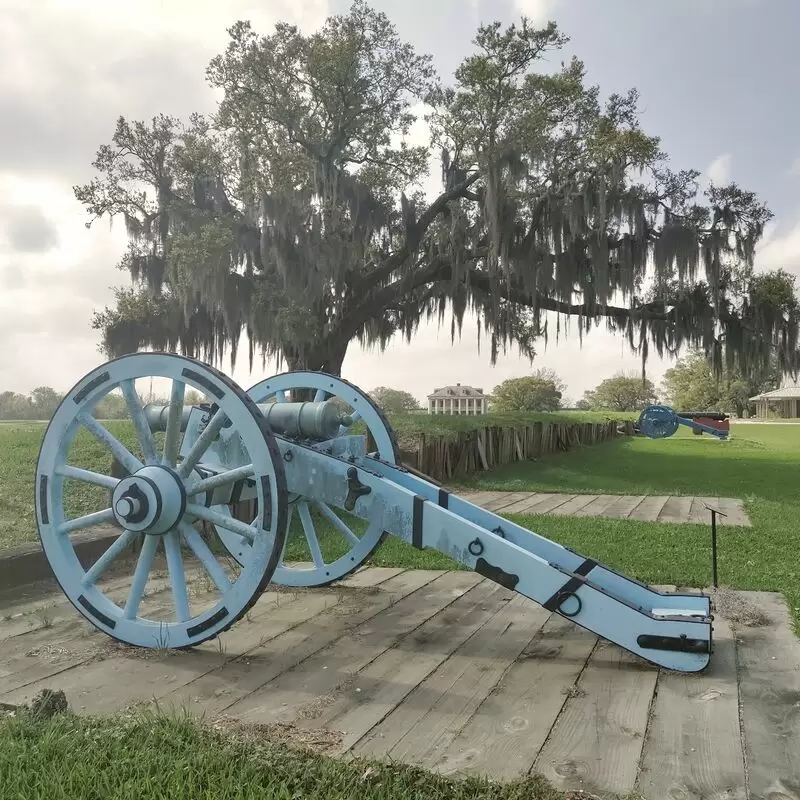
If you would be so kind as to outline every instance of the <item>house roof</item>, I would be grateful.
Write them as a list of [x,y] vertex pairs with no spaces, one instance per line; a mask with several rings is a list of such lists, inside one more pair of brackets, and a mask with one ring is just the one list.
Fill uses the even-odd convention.
[[484,397],[483,389],[464,385],[458,383],[453,386],[447,386],[435,389],[432,394],[428,395],[429,398],[464,397]]
[[800,386],[794,385],[773,390],[769,392],[762,393],[750,398],[751,401],[760,400],[800,399]]

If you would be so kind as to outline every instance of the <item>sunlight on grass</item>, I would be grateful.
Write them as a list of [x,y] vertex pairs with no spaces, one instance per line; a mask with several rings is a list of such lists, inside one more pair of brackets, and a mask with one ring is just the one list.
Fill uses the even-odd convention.
[[245,732],[227,731],[223,733],[176,715],[144,714],[102,719],[77,717],[68,712],[44,720],[26,712],[0,720],[0,798],[34,800],[92,800],[112,797],[116,800],[154,800],[168,797],[183,800],[260,800],[264,798],[318,800],[408,800],[425,797],[443,800],[556,800],[565,796],[537,777],[500,785],[476,778],[461,780],[443,777],[409,766],[360,760],[349,762],[272,741],[269,727]]

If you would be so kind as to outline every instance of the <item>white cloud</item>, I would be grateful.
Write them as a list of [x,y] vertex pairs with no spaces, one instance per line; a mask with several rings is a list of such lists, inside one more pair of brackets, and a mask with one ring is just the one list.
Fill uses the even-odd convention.
[[711,162],[706,171],[705,176],[710,181],[717,185],[723,185],[729,182],[731,173],[731,165],[732,157],[730,153],[720,155]]
[[555,4],[554,0],[515,0],[514,5],[518,14],[527,16],[532,22],[538,25],[546,24],[553,16],[553,7]]
[[318,27],[328,13],[327,0],[274,0],[270,3],[229,0],[223,4],[212,0],[143,0],[137,3],[93,0],[0,0],[0,195],[3,199],[0,227],[0,389],[26,392],[44,383],[65,390],[99,363],[98,336],[90,327],[91,314],[113,300],[112,285],[127,284],[127,276],[114,269],[127,244],[123,228],[100,223],[87,231],[85,210],[74,198],[71,186],[91,177],[90,163],[98,146],[110,139],[118,115],[144,120],[160,112],[182,116],[209,108],[214,100],[203,76],[207,61],[226,46],[226,29],[239,18],[251,19],[256,30],[267,35],[279,19],[295,22],[305,29]]
[[800,155],[791,163],[789,170],[789,175],[793,177],[800,177]]
[[784,227],[777,223],[765,232],[765,236],[757,251],[755,262],[758,269],[765,270],[782,269],[800,276],[800,216],[791,226]]

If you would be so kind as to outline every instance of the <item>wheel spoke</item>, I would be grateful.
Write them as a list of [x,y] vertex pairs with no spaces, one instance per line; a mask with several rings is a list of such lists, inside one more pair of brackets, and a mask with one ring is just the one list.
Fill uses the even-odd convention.
[[139,605],[141,601],[158,544],[159,537],[145,535],[141,551],[137,563],[123,613],[124,619],[136,619]]
[[135,387],[134,381],[130,379],[121,382],[120,387],[132,417],[144,458],[147,464],[154,464],[158,463],[157,447],[151,430],[144,413],[143,407]]
[[179,622],[186,622],[190,617],[190,612],[182,554],[180,550],[180,540],[178,532],[174,530],[167,532],[164,539],[166,558],[176,615]]
[[127,530],[121,535],[114,542],[98,559],[84,575],[81,580],[81,584],[85,587],[93,586],[96,581],[122,552],[127,547],[131,544],[137,535],[134,531]]
[[317,403],[322,402],[327,398],[327,394],[323,389],[318,389],[314,396],[313,402]]
[[55,470],[56,473],[66,478],[70,478],[87,483],[104,487],[110,489],[114,489],[118,484],[120,479],[115,477],[98,473],[88,470],[67,465],[60,465]]
[[101,511],[95,512],[63,522],[57,529],[58,535],[65,535],[79,530],[83,530],[105,522],[111,522],[114,518],[112,508],[108,508]]
[[185,479],[195,467],[219,433],[228,418],[224,412],[217,410],[206,426],[204,430],[193,444],[186,456],[178,467],[177,472],[180,477]]
[[284,559],[286,550],[288,546],[290,538],[291,525],[293,520],[294,512],[294,505],[289,505],[288,510],[286,528],[287,534],[284,539],[284,542],[280,558],[280,562],[282,563]]
[[338,516],[328,505],[321,501],[315,501],[315,504],[330,523],[353,545],[359,544],[360,540],[350,528]]
[[203,492],[212,491],[222,486],[228,485],[251,477],[254,473],[254,468],[252,463],[244,466],[222,472],[199,481],[192,486],[187,488],[187,496],[191,497]]
[[187,522],[183,521],[179,523],[180,531],[186,543],[204,567],[220,591],[224,594],[232,587],[227,575],[197,530]]
[[164,465],[173,467],[176,465],[179,447],[180,431],[183,410],[185,391],[185,383],[173,380],[171,390],[162,459]]
[[82,425],[100,441],[108,447],[116,459],[131,475],[143,467],[142,462],[137,458],[120,442],[100,423],[92,417],[85,413],[82,413],[76,416],[78,421]]
[[278,390],[275,394],[275,401],[278,402],[282,403],[286,402],[286,396],[284,391],[282,390]]
[[186,507],[187,513],[240,535],[252,544],[257,533],[257,527],[251,526],[232,517],[201,505],[193,503],[188,503]]
[[305,536],[314,563],[317,568],[322,568],[325,564],[321,551],[319,543],[310,513],[307,502],[301,501],[298,505],[298,510]]

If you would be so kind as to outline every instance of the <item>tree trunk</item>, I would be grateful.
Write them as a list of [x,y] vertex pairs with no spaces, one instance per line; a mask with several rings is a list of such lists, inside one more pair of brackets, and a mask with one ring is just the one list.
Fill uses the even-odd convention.
[[[284,347],[283,354],[289,371],[309,371],[322,372],[339,377],[349,342],[330,338],[326,340],[318,340],[312,344],[301,348],[292,345]],[[291,400],[295,402],[311,401],[314,391],[293,391]]]

